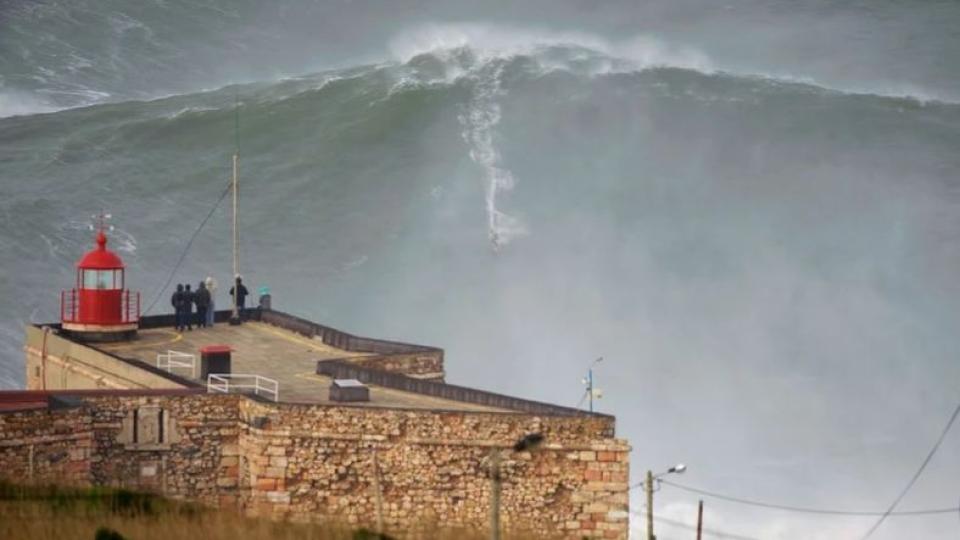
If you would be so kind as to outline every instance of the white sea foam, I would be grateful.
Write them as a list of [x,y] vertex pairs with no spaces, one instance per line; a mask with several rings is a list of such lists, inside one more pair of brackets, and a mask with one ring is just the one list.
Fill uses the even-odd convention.
[[57,109],[44,101],[28,95],[16,92],[4,91],[0,93],[0,118],[44,113],[56,111]]
[[522,221],[499,210],[498,199],[505,192],[512,190],[515,184],[515,180],[511,171],[502,165],[499,152],[496,147],[494,140],[496,133],[495,129],[501,118],[501,109],[497,100],[502,94],[501,77],[503,64],[497,64],[480,73],[474,86],[474,95],[466,110],[458,117],[463,129],[462,136],[470,147],[469,155],[473,161],[482,167],[486,181],[485,192],[485,205],[489,240],[495,250],[499,250],[517,237],[527,234],[528,230]]
[[463,24],[428,24],[400,33],[389,42],[390,52],[399,61],[406,62],[421,54],[431,53],[441,59],[449,57],[450,51],[470,49],[480,61],[519,55],[535,56],[545,68],[567,68],[577,57],[555,60],[537,56],[545,47],[563,46],[581,50],[584,55],[588,50],[605,56],[599,59],[597,72],[637,70],[653,67],[677,67],[709,72],[716,68],[705,53],[694,48],[672,44],[650,35],[639,35],[626,40],[614,41],[583,32],[561,32],[537,29],[467,23]]
[[360,266],[364,264],[368,261],[368,255],[362,255],[358,257],[343,264],[342,271],[348,271]]
[[176,119],[182,116],[196,113],[200,113],[219,110],[219,108],[215,107],[188,106],[164,115],[166,119],[171,120]]
[[117,228],[113,228],[110,234],[110,238],[113,242],[113,246],[115,250],[127,253],[134,253],[137,248],[137,240],[132,234],[123,230]]
[[485,58],[506,56],[529,53],[544,45],[574,45],[602,51],[608,50],[609,46],[605,40],[581,32],[556,32],[518,27],[463,23],[427,24],[402,32],[390,40],[389,47],[392,54],[396,59],[405,62],[420,54],[469,48]]
[[48,250],[48,253],[51,258],[55,260],[62,254],[62,252],[57,242],[46,235],[41,233],[40,236],[46,245]]
[[[527,55],[535,59],[544,70],[573,70],[585,75],[600,75],[641,71],[647,69],[667,67],[693,70],[706,74],[722,72],[731,76],[764,79],[776,82],[806,84],[828,91],[854,95],[866,95],[913,100],[923,103],[958,104],[958,97],[930,91],[910,82],[881,81],[859,84],[853,84],[789,72],[772,72],[753,69],[748,66],[721,64],[700,49],[670,41],[654,35],[643,34],[620,40],[613,40],[587,33],[555,31],[536,28],[472,23],[435,23],[420,25],[399,33],[389,43],[389,52],[397,61],[406,62],[417,56],[430,53],[448,66],[447,83],[463,75],[462,66],[450,61],[452,51],[469,49],[480,63],[496,58]],[[549,47],[569,47],[569,56],[556,58],[541,53]]]

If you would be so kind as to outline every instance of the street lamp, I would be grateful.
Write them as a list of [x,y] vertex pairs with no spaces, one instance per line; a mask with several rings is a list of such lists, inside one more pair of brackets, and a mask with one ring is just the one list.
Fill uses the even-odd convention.
[[593,373],[593,368],[599,363],[603,361],[603,356],[599,357],[590,364],[588,368],[587,377],[582,381],[586,386],[586,393],[589,398],[589,411],[593,413],[593,404],[594,398],[600,399],[603,396],[600,390],[594,388]]
[[655,475],[648,469],[644,486],[646,493],[647,501],[647,540],[655,540],[655,536],[653,530],[653,505],[654,479],[658,480],[662,477],[668,474],[683,474],[687,468],[685,464],[679,463],[666,471]]

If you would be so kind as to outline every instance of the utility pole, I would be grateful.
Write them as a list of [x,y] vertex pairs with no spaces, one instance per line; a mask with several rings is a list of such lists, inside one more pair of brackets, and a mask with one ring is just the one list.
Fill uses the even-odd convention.
[[235,151],[233,155],[232,196],[232,223],[233,233],[232,237],[233,251],[233,262],[234,284],[233,304],[231,317],[229,323],[232,325],[239,325],[241,322],[239,314],[239,293],[240,289],[239,266],[239,257],[238,246],[239,242],[238,219],[238,171],[239,149],[239,108],[238,97],[235,96]]
[[382,491],[380,477],[380,470],[378,461],[377,448],[373,447],[372,451],[373,453],[372,460],[374,472],[375,505],[376,517],[376,531],[378,534],[382,534],[384,529],[383,516],[383,508]]
[[703,501],[704,500],[700,499],[698,505],[697,533],[696,540],[701,540],[702,529],[703,511]]
[[500,505],[502,481],[501,476],[501,462],[500,449],[493,448],[490,455],[489,464],[491,495],[491,509],[490,516],[491,540],[500,540]]
[[655,540],[653,524],[653,475],[652,471],[648,470],[646,476],[645,488],[647,501],[647,540]]
[[[501,493],[502,487],[502,467],[503,453],[511,450],[503,450],[495,446],[490,451],[487,461],[487,470],[490,480],[491,503],[490,512],[490,540],[501,540],[500,519]],[[527,434],[513,443],[512,452],[536,452],[544,441],[543,433],[536,432]]]

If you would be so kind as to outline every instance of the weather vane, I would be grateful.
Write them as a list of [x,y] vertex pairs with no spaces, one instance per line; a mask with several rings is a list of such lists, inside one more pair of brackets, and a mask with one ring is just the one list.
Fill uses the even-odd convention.
[[112,215],[101,210],[101,212],[97,214],[92,215],[91,217],[95,222],[96,225],[90,223],[90,230],[96,230],[100,232],[103,232],[107,230],[112,231],[114,230],[113,224],[108,227],[106,225],[107,220],[112,219]]

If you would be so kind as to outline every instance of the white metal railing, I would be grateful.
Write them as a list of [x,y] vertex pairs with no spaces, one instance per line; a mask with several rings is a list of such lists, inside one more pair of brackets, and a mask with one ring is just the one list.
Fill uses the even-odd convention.
[[[233,391],[253,390],[256,395],[263,393],[271,394],[274,402],[278,401],[279,395],[278,396],[279,385],[276,380],[254,374],[208,374],[207,383],[208,392],[214,392],[229,393]],[[246,382],[236,382],[238,381],[248,381]]]
[[156,362],[157,368],[170,372],[176,368],[185,368],[190,369],[192,378],[197,378],[197,367],[196,356],[193,354],[184,353],[172,350],[169,350],[165,353],[157,354]]

